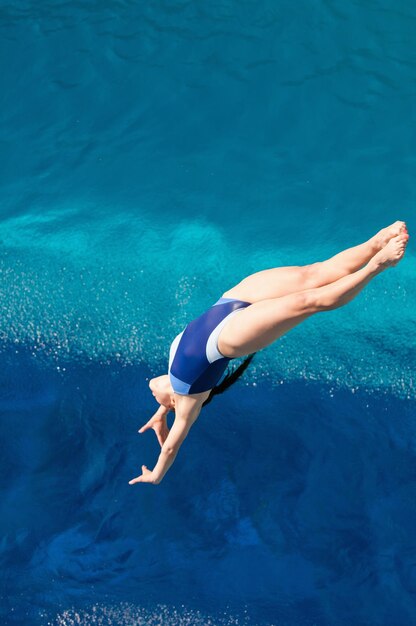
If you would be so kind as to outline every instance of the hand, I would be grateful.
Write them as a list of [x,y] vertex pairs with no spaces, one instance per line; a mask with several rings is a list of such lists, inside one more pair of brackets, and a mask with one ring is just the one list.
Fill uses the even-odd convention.
[[142,433],[149,429],[153,429],[160,445],[162,447],[170,431],[167,425],[166,415],[161,415],[157,412],[145,425],[140,428],[138,432]]
[[139,476],[129,481],[130,486],[131,485],[140,482],[150,483],[157,484],[158,480],[157,482],[154,477],[153,472],[148,469],[145,465],[142,465],[142,475]]

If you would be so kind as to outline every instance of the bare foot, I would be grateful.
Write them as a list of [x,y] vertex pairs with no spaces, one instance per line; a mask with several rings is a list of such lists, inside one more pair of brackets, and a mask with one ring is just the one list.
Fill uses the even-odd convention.
[[378,251],[385,247],[392,238],[397,236],[402,233],[407,233],[406,223],[402,221],[397,221],[390,225],[380,230],[372,239]]
[[402,258],[405,252],[406,246],[408,242],[409,236],[407,232],[403,232],[392,238],[371,260],[368,264],[374,265],[376,270],[380,271],[386,269],[387,267],[396,265]]

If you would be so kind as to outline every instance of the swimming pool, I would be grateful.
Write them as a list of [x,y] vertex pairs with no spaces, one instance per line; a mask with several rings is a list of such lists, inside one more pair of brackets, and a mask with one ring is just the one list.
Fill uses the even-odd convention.
[[127,484],[142,462],[152,465],[158,449],[150,436],[135,433],[155,408],[146,380],[165,371],[169,344],[186,322],[200,313],[242,276],[262,268],[320,260],[367,238],[394,219],[406,219],[411,236],[415,226],[414,94],[416,55],[413,32],[416,13],[411,1],[343,3],[334,0],[278,2],[45,3],[10,3],[1,10],[2,111],[1,318],[2,497],[1,502],[1,620],[11,624],[134,623],[295,625],[408,624],[413,620],[416,583],[413,561],[414,495],[414,250],[411,242],[402,264],[380,276],[349,306],[311,319],[258,356],[237,386],[207,406],[166,479],[155,489]]

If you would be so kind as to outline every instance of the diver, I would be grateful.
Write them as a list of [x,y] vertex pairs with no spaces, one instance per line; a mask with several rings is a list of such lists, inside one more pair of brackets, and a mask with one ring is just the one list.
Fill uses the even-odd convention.
[[[366,242],[341,252],[327,260],[303,266],[290,266],[263,270],[247,277],[230,289],[202,315],[190,322],[174,340],[170,348],[168,374],[151,379],[149,383],[150,390],[160,406],[148,422],[140,429],[139,434],[153,428],[161,448],[160,455],[152,471],[143,464],[141,475],[129,481],[129,485],[141,482],[159,484],[173,462],[181,445],[204,405],[216,394],[229,387],[244,371],[255,353],[269,345],[297,325],[316,313],[338,308],[348,303],[378,274],[387,268],[396,265],[403,257],[409,237],[405,222],[398,221],[381,230]],[[223,376],[230,360],[250,355],[233,373]],[[172,427],[168,429],[167,414],[172,410],[176,413]]]

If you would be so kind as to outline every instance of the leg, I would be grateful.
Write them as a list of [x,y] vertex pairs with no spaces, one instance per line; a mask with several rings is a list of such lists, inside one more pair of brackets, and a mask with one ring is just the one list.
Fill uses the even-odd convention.
[[407,234],[402,234],[390,240],[389,244],[375,255],[366,266],[351,274],[347,275],[328,285],[291,294],[282,297],[254,303],[231,318],[221,331],[218,340],[219,351],[226,356],[233,358],[255,352],[269,345],[301,322],[315,313],[334,309],[344,305],[353,299],[364,287],[373,278],[387,267],[398,262],[403,255],[408,238]]
[[276,298],[308,289],[315,288],[334,282],[346,275],[356,271],[364,265],[382,248],[387,244],[390,239],[406,229],[404,222],[397,222],[382,230],[366,242],[341,252],[328,260],[304,266],[293,266],[270,269],[258,272],[247,277],[237,285],[223,294],[224,297],[231,297],[255,303],[263,300]]

